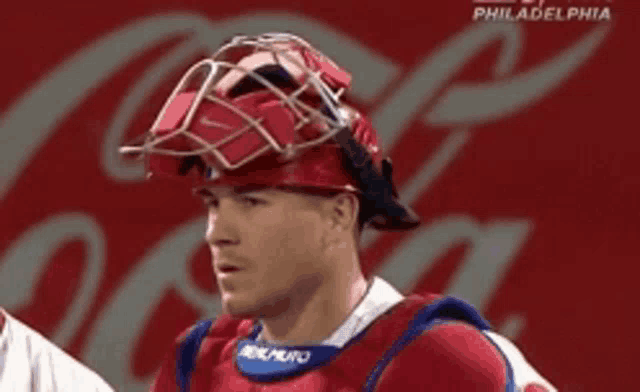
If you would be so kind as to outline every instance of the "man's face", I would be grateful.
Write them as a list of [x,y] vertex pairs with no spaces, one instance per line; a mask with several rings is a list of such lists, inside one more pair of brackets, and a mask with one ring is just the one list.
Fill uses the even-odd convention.
[[298,300],[311,293],[321,283],[324,272],[322,261],[322,241],[326,223],[320,205],[313,202],[312,196],[272,189],[264,189],[256,191],[243,191],[227,187],[209,187],[199,191],[208,209],[208,220],[206,238],[213,256],[213,265],[224,310],[238,317],[272,317],[285,311]]

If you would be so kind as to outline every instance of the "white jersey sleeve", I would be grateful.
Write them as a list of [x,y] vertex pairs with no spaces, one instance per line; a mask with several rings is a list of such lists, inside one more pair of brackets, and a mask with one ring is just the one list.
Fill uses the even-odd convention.
[[508,360],[512,368],[514,383],[516,387],[516,391],[525,391],[525,388],[530,385],[538,385],[544,388],[550,392],[557,392],[557,389],[548,381],[539,374],[532,365],[528,363],[521,351],[510,341],[506,338],[494,332],[488,331],[484,331],[485,335],[499,348]]
[[4,316],[5,322],[0,334],[0,391],[27,392],[114,392],[113,388],[109,385],[96,373],[78,361],[34,330],[8,314],[4,309],[0,308],[0,317]]

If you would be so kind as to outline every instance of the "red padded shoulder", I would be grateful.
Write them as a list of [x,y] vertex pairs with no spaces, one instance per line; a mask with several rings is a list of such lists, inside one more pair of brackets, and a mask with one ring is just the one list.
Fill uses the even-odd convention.
[[507,380],[506,365],[502,356],[481,331],[463,322],[449,322],[435,326],[425,332],[408,346],[387,366],[380,379],[376,391],[418,390],[458,392],[470,391],[479,392],[496,392],[505,390]]

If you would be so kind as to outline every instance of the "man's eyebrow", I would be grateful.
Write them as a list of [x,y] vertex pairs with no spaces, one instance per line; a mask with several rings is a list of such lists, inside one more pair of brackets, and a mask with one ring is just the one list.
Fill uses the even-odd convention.
[[245,186],[240,186],[234,187],[233,192],[236,194],[241,195],[254,192],[265,191],[269,189],[269,187],[264,185],[243,185]]
[[205,197],[215,197],[215,194],[209,189],[205,187],[201,187],[193,190],[193,194],[196,196]]
[[[249,193],[263,191],[268,191],[269,187],[262,185],[246,185],[242,186],[233,187],[232,194],[240,196]],[[219,194],[207,187],[199,187],[193,189],[193,195],[201,197],[218,197]]]

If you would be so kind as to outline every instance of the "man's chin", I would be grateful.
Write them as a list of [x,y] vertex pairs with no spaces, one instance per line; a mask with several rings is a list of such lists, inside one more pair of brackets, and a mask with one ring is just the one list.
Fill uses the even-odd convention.
[[258,300],[254,298],[243,298],[239,296],[228,293],[222,294],[222,308],[224,312],[234,318],[253,319],[260,319],[277,317],[288,310],[291,302],[289,299],[268,300],[261,298]]
[[255,302],[249,301],[242,301],[234,298],[230,298],[224,299],[223,297],[222,304],[222,308],[225,313],[235,318],[244,319],[255,318],[259,318],[259,306]]

